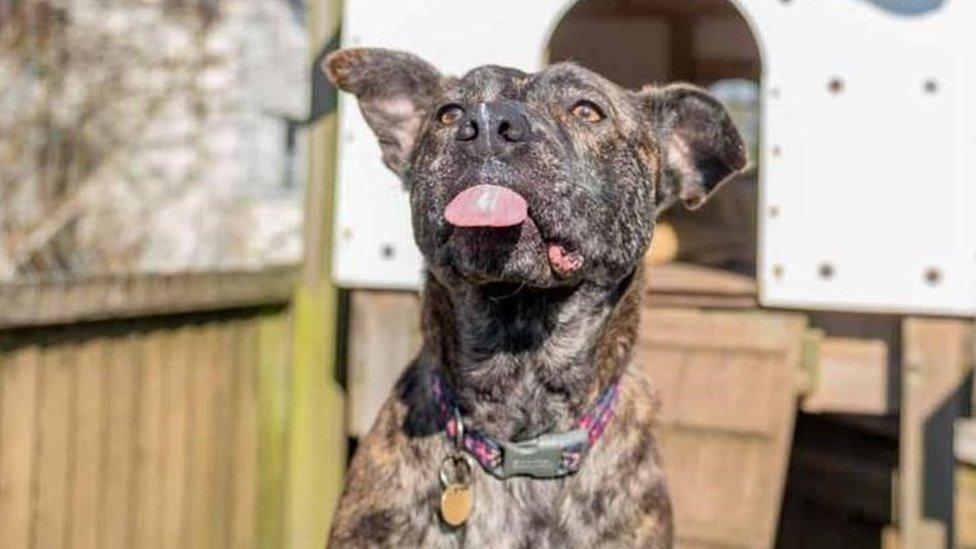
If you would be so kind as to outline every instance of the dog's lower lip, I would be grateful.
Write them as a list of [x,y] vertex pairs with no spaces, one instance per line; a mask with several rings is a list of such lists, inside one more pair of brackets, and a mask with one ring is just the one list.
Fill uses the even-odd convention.
[[576,272],[583,266],[584,260],[583,256],[577,251],[572,250],[570,247],[558,242],[550,241],[546,243],[546,254],[550,265],[556,274],[563,277],[568,276]]

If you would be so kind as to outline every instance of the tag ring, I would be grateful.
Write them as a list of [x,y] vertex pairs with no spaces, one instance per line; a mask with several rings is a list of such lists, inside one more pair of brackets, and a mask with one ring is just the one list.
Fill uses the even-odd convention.
[[456,429],[454,440],[455,448],[459,450],[463,448],[464,426],[461,415],[459,409],[455,407],[453,412],[455,421]]
[[[470,478],[471,474],[471,467],[465,454],[455,453],[444,457],[439,472],[439,479],[443,487],[446,487],[454,482],[466,483]],[[452,480],[448,475],[448,462],[452,462],[456,471],[458,468],[458,464],[462,465],[465,471],[464,475],[458,475],[457,479]]]

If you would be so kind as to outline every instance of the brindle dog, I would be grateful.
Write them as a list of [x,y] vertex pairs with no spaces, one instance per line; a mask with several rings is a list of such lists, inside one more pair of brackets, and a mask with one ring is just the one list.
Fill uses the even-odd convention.
[[[442,76],[433,66],[408,53],[377,49],[343,49],[328,56],[323,67],[334,84],[356,96],[363,115],[379,140],[384,163],[400,176],[409,194],[415,240],[426,261],[426,285],[423,297],[423,348],[405,372],[353,459],[331,534],[332,547],[671,547],[672,511],[654,434],[656,402],[652,388],[632,358],[641,301],[642,258],[648,248],[657,214],[677,200],[694,209],[747,163],[742,139],[721,104],[698,88],[685,84],[628,91],[575,64],[561,63],[532,74],[497,66],[481,66],[458,78]],[[516,441],[569,430],[611,383],[620,383],[613,418],[574,474],[553,479],[496,478],[474,463],[472,470],[473,511],[465,524],[454,529],[441,520],[439,468],[453,449],[434,392],[438,378],[454,396],[465,425],[497,440]],[[468,200],[461,191],[491,190]]]

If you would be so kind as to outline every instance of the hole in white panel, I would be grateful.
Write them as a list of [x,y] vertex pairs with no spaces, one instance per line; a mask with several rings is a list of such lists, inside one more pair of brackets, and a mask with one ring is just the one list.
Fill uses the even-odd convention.
[[820,265],[818,269],[818,273],[820,277],[825,280],[831,280],[835,275],[835,270],[834,266],[830,263],[825,262]]
[[827,88],[829,92],[833,95],[838,95],[844,92],[845,87],[845,83],[841,78],[837,77],[832,77],[828,82]]
[[391,260],[395,257],[396,251],[395,246],[388,243],[381,246],[380,250],[380,254],[383,259],[387,260]]

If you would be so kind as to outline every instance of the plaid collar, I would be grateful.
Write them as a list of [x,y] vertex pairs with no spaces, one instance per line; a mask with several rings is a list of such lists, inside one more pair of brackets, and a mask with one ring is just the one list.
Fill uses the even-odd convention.
[[476,459],[485,471],[500,479],[516,476],[526,476],[536,478],[558,478],[574,473],[580,468],[583,457],[599,438],[614,414],[613,408],[619,394],[619,379],[614,380],[603,392],[591,408],[576,421],[573,430],[561,433],[548,433],[528,440],[516,442],[497,440],[464,425],[453,395],[440,375],[435,375],[432,391],[439,410],[446,435]]

